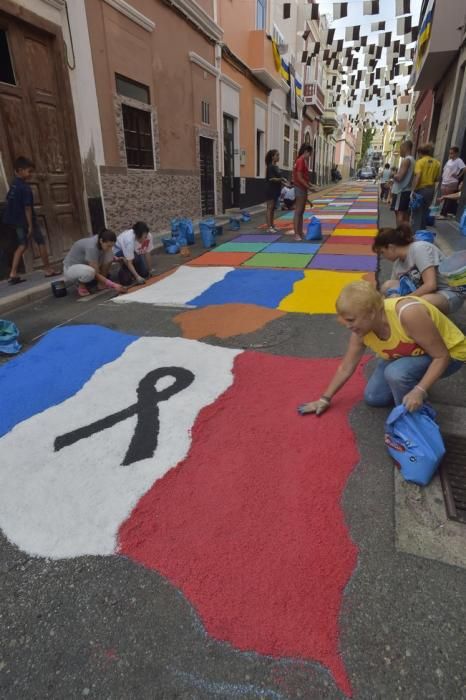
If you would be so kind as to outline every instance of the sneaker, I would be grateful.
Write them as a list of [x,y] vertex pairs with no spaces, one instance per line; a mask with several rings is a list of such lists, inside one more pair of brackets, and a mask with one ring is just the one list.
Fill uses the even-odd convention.
[[267,231],[267,233],[274,234],[275,234],[279,231],[274,227],[270,227]]

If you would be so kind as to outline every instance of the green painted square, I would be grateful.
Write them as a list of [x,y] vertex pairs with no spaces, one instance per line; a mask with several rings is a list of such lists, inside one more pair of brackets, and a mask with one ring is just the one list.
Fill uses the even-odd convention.
[[267,247],[271,243],[267,242],[259,242],[255,243],[251,242],[238,242],[230,241],[232,242],[227,242],[220,245],[215,248],[215,252],[258,252],[262,250]]
[[254,256],[245,262],[242,266],[255,267],[277,268],[300,269],[304,269],[312,259],[313,255],[309,254],[259,253]]

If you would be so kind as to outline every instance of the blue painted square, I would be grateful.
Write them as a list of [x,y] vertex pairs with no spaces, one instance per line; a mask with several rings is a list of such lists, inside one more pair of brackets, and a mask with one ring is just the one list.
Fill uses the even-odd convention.
[[294,284],[305,278],[302,270],[250,269],[236,269],[226,275],[224,279],[212,285],[204,292],[188,302],[188,305],[199,307],[232,303],[252,304],[270,308],[277,308],[282,300],[292,292]]
[[273,243],[261,251],[264,253],[280,253],[303,254],[315,254],[320,248],[321,244],[300,242],[280,242],[276,243]]

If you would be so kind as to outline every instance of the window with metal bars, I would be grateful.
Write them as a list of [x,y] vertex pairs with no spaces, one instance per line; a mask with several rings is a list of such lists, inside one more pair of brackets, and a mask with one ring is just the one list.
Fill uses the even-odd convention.
[[206,124],[210,124],[210,103],[206,101],[202,101],[201,104],[201,117],[202,123]]
[[151,118],[151,112],[123,104],[122,107],[125,144],[128,168],[141,169],[154,169],[154,161]]

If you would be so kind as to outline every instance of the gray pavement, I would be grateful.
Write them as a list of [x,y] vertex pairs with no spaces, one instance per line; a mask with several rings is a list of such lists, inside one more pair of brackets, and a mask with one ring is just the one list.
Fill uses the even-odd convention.
[[[2,536],[0,540],[0,697],[8,699],[93,697],[119,699],[201,700],[237,698],[281,700],[343,698],[329,672],[317,664],[293,659],[276,659],[240,652],[207,636],[196,613],[184,596],[161,576],[121,557],[84,557],[77,560],[51,561],[25,556]],[[466,600],[466,570],[424,557],[405,553],[397,548],[394,471],[383,444],[383,424],[388,411],[370,408],[360,403],[350,415],[361,458],[350,477],[342,501],[352,540],[360,547],[358,565],[345,593],[340,619],[342,632],[341,651],[357,699],[466,699]],[[109,292],[87,301],[47,298],[7,314],[20,326],[26,349],[47,329],[62,323],[95,323],[114,329],[144,335],[179,336],[179,327],[171,320],[180,310],[108,303]],[[348,335],[333,316],[286,315],[257,332],[221,341],[209,337],[205,342],[232,347],[260,347],[262,352],[305,357],[336,357],[343,353]],[[440,404],[465,406],[464,373],[441,383],[434,399]],[[174,264],[168,256],[159,257],[159,266]],[[382,210],[382,223],[390,221],[391,214]],[[388,274],[382,265],[381,276]]]

